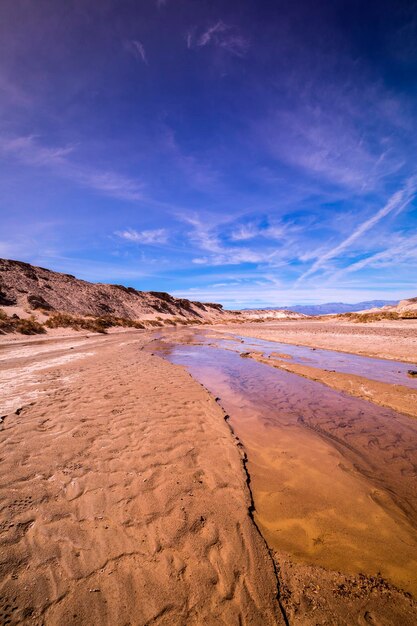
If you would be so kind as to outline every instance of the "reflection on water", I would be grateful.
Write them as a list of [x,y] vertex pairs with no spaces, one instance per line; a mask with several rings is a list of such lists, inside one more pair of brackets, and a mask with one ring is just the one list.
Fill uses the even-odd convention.
[[[342,394],[320,384],[248,359],[242,359],[236,350],[243,351],[254,348],[276,352],[282,348],[275,343],[249,339],[245,344],[222,340],[214,342],[211,336],[200,333],[192,335],[188,332],[175,335],[175,340],[183,339],[187,344],[158,344],[164,356],[174,363],[185,365],[192,375],[220,399],[221,404],[230,417],[230,423],[246,448],[258,523],[269,544],[277,550],[287,552],[300,560],[348,572],[381,573],[396,585],[417,593],[417,422],[391,410]],[[361,375],[370,365],[347,355],[337,355],[349,358],[339,364],[351,368],[357,360]],[[285,345],[284,352],[300,359],[305,355],[294,351],[295,346]]]

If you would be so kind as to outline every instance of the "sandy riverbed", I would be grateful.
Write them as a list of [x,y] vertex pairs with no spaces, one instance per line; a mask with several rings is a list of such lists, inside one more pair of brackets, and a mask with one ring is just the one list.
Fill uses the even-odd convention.
[[369,323],[356,323],[339,320],[320,320],[309,319],[301,321],[292,320],[258,323],[249,323],[233,325],[216,326],[216,330],[221,330],[228,333],[233,332],[246,336],[280,342],[314,347],[345,352],[374,357],[404,361],[417,361],[417,320],[406,320],[384,321]]
[[257,522],[268,543],[275,551],[285,606],[291,624],[348,624],[365,623],[414,624],[415,605],[408,605],[405,596],[383,582],[382,578],[412,593],[416,591],[415,497],[416,429],[415,420],[323,387],[321,383],[306,381],[304,376],[274,371],[267,358],[266,366],[247,358],[246,345],[234,340],[225,340],[213,330],[190,330],[162,336],[159,349],[171,362],[184,364],[194,376],[220,398],[220,402],[230,416],[230,423],[245,447]]
[[[183,369],[141,349],[156,336],[149,332],[126,332],[102,336],[46,337],[0,342],[0,378],[3,420],[0,433],[0,454],[4,479],[0,491],[1,590],[0,623],[49,625],[121,624],[281,624],[288,618],[290,625],[374,623],[370,620],[385,614],[390,625],[401,614],[403,624],[412,624],[415,606],[411,598],[380,580],[354,576],[293,561],[291,554],[275,553],[275,562],[250,513],[252,501],[240,443],[232,433],[217,402]],[[362,336],[355,323],[332,338],[331,328],[284,324],[237,325],[236,333],[274,333],[277,341],[343,350],[350,335],[350,352],[409,359],[415,343],[412,325],[405,329],[385,325]],[[394,336],[399,330],[399,341],[386,342],[387,332]]]

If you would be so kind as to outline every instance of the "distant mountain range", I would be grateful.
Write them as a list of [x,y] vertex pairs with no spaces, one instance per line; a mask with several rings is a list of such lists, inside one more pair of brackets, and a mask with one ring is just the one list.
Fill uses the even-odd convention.
[[281,308],[289,309],[295,312],[313,316],[318,315],[333,314],[353,312],[374,308],[379,308],[388,305],[394,306],[398,304],[398,300],[394,301],[388,300],[373,300],[371,301],[364,301],[352,304],[344,303],[328,303],[316,305],[302,305],[286,306]]

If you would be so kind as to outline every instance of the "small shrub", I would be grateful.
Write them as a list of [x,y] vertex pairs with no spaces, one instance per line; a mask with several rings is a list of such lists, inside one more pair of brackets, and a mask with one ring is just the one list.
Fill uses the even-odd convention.
[[174,320],[170,318],[166,318],[165,321],[166,324],[169,325],[175,326],[176,324]]
[[417,319],[417,311],[407,310],[400,313],[399,314],[400,319]]
[[45,322],[45,326],[49,328],[69,327],[76,331],[81,330],[86,330],[91,332],[106,333],[108,329],[115,326],[135,328],[136,329],[144,329],[145,327],[143,323],[137,320],[132,320],[125,318],[121,318],[109,315],[106,315],[98,317],[82,317],[64,313],[57,313],[50,316],[48,320]]
[[368,323],[377,321],[388,320],[396,320],[400,318],[397,312],[387,311],[380,311],[382,312],[368,313],[360,313],[352,314],[351,319],[356,323]]
[[131,327],[138,329],[144,329],[145,327],[145,326],[142,322],[135,320],[131,322]]
[[157,320],[146,320],[146,324],[149,326],[154,327],[159,327],[163,326],[162,322],[161,322]]
[[46,332],[44,326],[35,320],[36,319],[32,316],[28,319],[24,319],[17,317],[10,317],[2,310],[0,310],[0,333],[4,334],[12,332],[18,332],[25,335],[42,334]]
[[45,326],[52,329],[62,327],[69,327],[74,329],[79,330],[79,326],[77,326],[77,318],[72,315],[64,313],[55,313],[49,317],[49,319],[45,322]]
[[46,327],[51,328],[69,327],[76,331],[81,330],[85,330],[93,332],[104,333],[111,325],[110,323],[102,318],[88,318],[78,317],[65,313],[58,313],[50,316],[48,320],[44,323]]
[[330,316],[316,316],[315,319],[320,319],[324,320],[333,319],[338,319],[351,321],[355,323],[369,323],[377,321],[390,320],[396,320],[401,319],[401,315],[395,311],[377,311],[373,312],[365,313],[355,312],[349,312],[341,314],[337,314]]
[[22,319],[14,320],[14,325],[17,332],[27,335],[42,334],[46,333],[44,326],[38,322],[32,317],[28,319]]

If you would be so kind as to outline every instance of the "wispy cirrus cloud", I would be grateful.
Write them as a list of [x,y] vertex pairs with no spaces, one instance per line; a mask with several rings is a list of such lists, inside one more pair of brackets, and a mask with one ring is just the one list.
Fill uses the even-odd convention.
[[406,183],[403,188],[394,193],[383,207],[366,220],[359,224],[351,234],[336,246],[328,250],[321,255],[306,272],[303,273],[296,282],[296,285],[322,268],[330,261],[334,259],[351,246],[354,242],[371,229],[387,215],[400,212],[408,205],[416,194],[417,186],[417,177],[413,175]]
[[127,241],[140,244],[152,245],[159,244],[165,244],[168,240],[168,234],[167,230],[163,228],[139,231],[130,228],[122,231],[116,231],[115,235]]
[[256,222],[250,222],[239,225],[233,229],[230,235],[231,241],[246,241],[258,238],[277,240],[282,239],[287,232],[287,228],[282,225],[263,225]]
[[143,185],[135,180],[110,170],[97,169],[78,163],[71,157],[75,152],[75,146],[51,147],[42,145],[34,135],[16,137],[0,137],[0,152],[12,156],[22,163],[28,166],[45,168],[57,175],[75,182],[80,185],[91,189],[104,195],[123,200],[132,201],[138,201],[143,199],[142,189]]
[[204,46],[210,43],[214,37],[218,37],[219,34],[227,31],[228,27],[220,20],[201,34],[197,41],[197,46]]
[[[323,185],[333,185],[354,194],[375,189],[382,189],[386,178],[402,169],[407,173],[408,165],[415,151],[415,116],[408,100],[390,88],[370,71],[363,59],[351,56],[345,51],[340,53],[337,61],[320,45],[310,58],[298,54],[295,46],[300,44],[299,40],[288,39],[284,33],[279,44],[282,48],[282,54],[288,54],[295,61],[290,71],[279,72],[279,63],[273,89],[262,85],[266,107],[254,125],[255,132],[253,139],[261,142],[277,162],[277,170],[283,164],[297,170],[297,174]],[[276,97],[275,87],[280,84],[280,97]]]
[[148,65],[148,61],[144,45],[140,40],[130,40],[125,42],[125,49],[137,60],[147,65]]
[[29,165],[40,166],[50,165],[52,166],[65,164],[66,157],[74,151],[74,146],[58,147],[49,147],[39,144],[35,135],[22,136],[7,138],[6,137],[0,138],[0,150],[13,155],[20,159],[24,163]]
[[188,31],[186,40],[188,49],[205,47],[210,45],[223,50],[234,56],[239,57],[245,56],[249,46],[248,40],[242,35],[237,27],[225,24],[222,20],[218,21],[205,29],[201,31]]
[[218,224],[214,226],[209,225],[197,217],[189,216],[182,216],[182,220],[190,225],[192,228],[188,235],[190,241],[198,251],[210,254],[203,256],[197,256],[192,259],[192,262],[197,265],[208,265],[212,266],[229,265],[236,265],[244,263],[259,263],[265,255],[246,248],[233,249],[222,243],[216,231]]
[[[376,141],[366,141],[361,130],[355,125],[355,120],[351,118],[348,111],[336,111],[325,103],[314,104],[314,96],[310,101],[302,102],[285,110],[280,110],[258,123],[258,137],[262,137],[272,156],[316,180],[357,191],[374,188],[381,179],[398,171],[404,164],[404,156],[395,151],[395,143],[390,135]],[[340,103],[341,107],[347,105]]]
[[332,276],[333,281],[338,280],[347,274],[359,271],[368,268],[377,268],[388,267],[411,264],[417,262],[417,235],[411,236],[405,235],[391,236],[393,242],[389,247],[364,257],[360,260],[350,264]]
[[245,241],[253,239],[259,235],[259,229],[258,225],[254,223],[244,224],[240,225],[232,231],[231,236],[231,241]]
[[274,248],[264,247],[256,248],[245,246],[241,246],[231,245],[231,243],[239,243],[247,239],[245,231],[241,231],[245,237],[233,240],[231,236],[226,237],[225,233],[222,238],[219,233],[227,231],[227,223],[232,218],[227,218],[219,219],[212,224],[205,221],[196,216],[182,215],[181,220],[193,227],[188,233],[188,238],[196,250],[204,255],[195,256],[192,260],[193,264],[212,266],[249,264],[274,264],[281,255],[281,251]]

